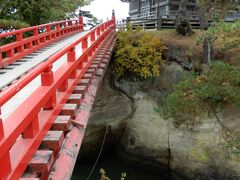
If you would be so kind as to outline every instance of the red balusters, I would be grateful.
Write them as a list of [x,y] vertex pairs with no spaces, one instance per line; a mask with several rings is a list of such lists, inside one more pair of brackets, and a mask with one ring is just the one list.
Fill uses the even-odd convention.
[[64,81],[61,86],[60,86],[58,90],[61,92],[65,92],[67,90],[68,86],[68,80],[69,79],[65,80]]
[[1,46],[0,48],[0,68],[4,67],[3,66],[2,55]]
[[51,27],[52,26],[48,25],[46,27],[46,32],[50,32],[51,31]]
[[64,34],[68,33],[67,32],[66,27],[67,27],[67,23],[65,22],[63,23],[64,29]]
[[[22,32],[20,32],[16,34],[16,40],[18,41],[22,41],[23,39]],[[24,49],[23,45],[19,45],[17,48],[17,53],[22,53]]]
[[[36,36],[40,35],[39,34],[39,32],[38,28],[35,28],[33,31],[33,35]],[[39,39],[37,39],[34,41],[34,45],[39,45]]]
[[92,42],[95,41],[95,31],[93,31],[90,36],[90,39]]
[[4,132],[2,119],[1,114],[1,108],[0,111],[0,142],[4,137]]
[[[76,56],[75,47],[73,47],[69,52],[68,50],[67,57],[67,61],[70,62],[74,62],[76,60]],[[77,73],[76,69],[74,69],[70,76],[71,79],[75,79],[77,74]]]
[[56,29],[57,33],[56,31],[56,37],[59,37],[60,35],[60,31],[59,33],[60,29],[60,24],[58,24],[60,23],[56,24]]
[[[51,27],[52,26],[48,25],[46,27],[46,32],[49,33],[50,33],[51,29]],[[49,40],[47,41],[51,40],[51,35],[47,35],[46,38],[46,40]]]
[[79,17],[80,29],[82,32],[83,28],[83,16],[81,15]]
[[39,121],[37,113],[34,117],[31,117],[31,121],[29,125],[27,127],[23,132],[22,136],[27,139],[34,138],[34,137],[37,133],[39,130]]
[[41,78],[41,82],[42,86],[50,86],[53,82],[53,77],[54,79],[53,75],[52,66],[47,67],[44,71],[43,73],[42,71]]
[[[56,55],[49,57],[48,61],[41,63],[38,67],[29,72],[30,73],[18,80],[17,84],[6,89],[7,93],[5,94],[0,93],[0,106],[4,105],[12,97],[34,79],[41,76],[41,85],[31,94],[27,98],[24,104],[19,105],[13,113],[6,118],[6,121],[2,121],[0,112],[0,180],[4,179],[19,179],[20,177],[33,155],[37,150],[41,141],[50,128],[56,115],[60,113],[63,104],[66,103],[69,98],[71,93],[82,77],[82,73],[86,71],[90,67],[96,53],[95,49],[101,44],[105,42],[104,39],[114,31],[110,28],[113,24],[113,19],[103,24],[102,24],[74,42],[73,44],[66,47],[59,51]],[[51,34],[52,39],[56,38],[60,32],[71,28],[74,30],[73,25],[77,30],[77,27],[82,27],[82,17],[79,17],[79,23],[66,27],[66,23],[62,22],[37,27],[27,31],[33,31],[35,37],[31,37],[22,39],[29,49],[34,41],[34,47],[37,39],[45,42],[44,39]],[[57,70],[53,72],[52,68],[52,64],[57,61],[67,53],[67,61]],[[76,52],[75,47],[81,44],[83,53],[80,57],[76,58]],[[40,36],[38,30],[45,27],[47,32],[42,32]],[[66,29],[60,29],[60,24],[65,25]],[[55,31],[51,31],[51,26],[55,26]],[[21,40],[21,35],[17,35],[17,40]],[[81,73],[78,73],[77,69],[82,69]],[[10,56],[12,52],[10,51],[6,54]],[[57,90],[61,92],[56,97]],[[28,49],[23,49],[25,54]],[[22,153],[16,153],[20,149]],[[5,48],[4,52],[10,49]],[[3,50],[1,46],[0,51]],[[19,156],[19,158],[14,157]]]
[[11,167],[10,155],[9,151],[5,153],[0,159],[0,180],[4,180],[8,178],[7,177],[10,173],[12,168]]
[[[53,84],[54,80],[53,72],[52,69],[52,65],[48,67],[44,70],[45,71],[41,73],[41,85],[44,86],[51,86]],[[49,110],[53,109],[54,105],[55,107],[56,101],[56,91],[44,106],[43,109],[45,110]]]
[[6,51],[6,55],[8,58],[13,56],[14,54],[14,49],[9,49],[11,50]]
[[84,52],[88,47],[88,36],[87,36],[83,39],[82,44],[82,52]]
[[22,32],[20,32],[16,34],[16,40],[18,41],[22,41],[23,39]]
[[97,28],[97,36],[99,36],[101,32],[100,28]]
[[[16,41],[6,45],[1,46],[0,51],[0,68],[7,65],[12,63],[21,58],[41,48],[46,45],[46,46],[57,38],[62,36],[63,37],[67,34],[71,34],[74,32],[78,31],[83,30],[83,17],[79,17],[79,20],[71,20],[54,23],[26,28],[7,33],[4,33],[0,34],[0,38],[4,38],[14,36],[16,36]],[[23,33],[29,32],[33,31],[33,36],[28,37],[24,38]],[[43,28],[47,29],[45,31],[41,32],[41,36],[39,33],[39,29],[45,29]],[[6,54],[6,56],[2,57],[2,53]],[[64,27],[60,28],[60,24],[64,25],[62,26]],[[50,29],[54,26],[56,28],[52,29]]]
[[[9,151],[5,154],[3,154],[0,158],[0,180],[2,180],[6,179],[7,175],[11,172],[11,164]],[[1,114],[1,108],[0,111],[0,143],[1,141],[4,137],[4,132],[2,119]]]

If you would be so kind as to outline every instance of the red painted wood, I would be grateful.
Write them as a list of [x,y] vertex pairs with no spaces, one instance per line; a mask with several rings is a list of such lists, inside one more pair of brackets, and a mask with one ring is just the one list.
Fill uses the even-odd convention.
[[1,108],[0,111],[0,142],[4,137],[4,131],[2,119],[1,114]]
[[52,130],[65,131],[63,132],[68,131],[69,127],[71,123],[71,117],[69,116],[58,116],[52,126],[51,129]]
[[54,156],[56,156],[61,148],[64,138],[64,136],[63,131],[49,131],[44,138],[40,147],[40,148],[52,150],[54,152]]
[[10,156],[9,152],[7,152],[4,154],[5,155],[1,157],[0,160],[1,164],[0,162],[0,180],[2,180],[6,179],[8,175],[11,171],[11,165]]
[[[61,179],[61,177],[65,177],[66,179],[70,179],[77,158],[81,145],[84,136],[84,132],[86,128],[87,124],[90,114],[90,110],[92,106],[98,89],[101,83],[103,76],[98,76],[93,78],[93,80],[89,86],[89,89],[84,94],[83,104],[82,105],[86,108],[80,108],[80,110],[75,120],[73,122],[72,120],[73,127],[68,134],[64,141],[63,146],[59,154],[59,156],[56,160],[53,166],[52,170],[50,174],[49,179]],[[108,43],[108,48],[110,45],[108,41]]]
[[[3,131],[0,129],[0,133],[4,134],[4,138],[0,139],[0,179],[19,179],[22,175],[33,156],[37,151],[46,134],[52,127],[57,117],[61,112],[65,104],[86,72],[92,64],[98,51],[97,47],[105,41],[110,36],[115,33],[114,25],[114,21],[110,20],[85,34],[85,35],[61,50],[44,62],[39,65],[20,79],[0,93],[0,107],[9,101],[14,95],[20,91],[32,81],[39,76],[41,76],[41,83],[37,89],[31,94],[26,94],[27,98],[15,111],[2,121],[0,119],[0,128],[3,126]],[[32,42],[38,40],[39,42],[50,42],[50,39],[58,36],[55,31],[42,34],[38,34],[35,27],[18,31],[13,33],[24,32],[34,30],[39,37],[30,37],[30,39],[23,39],[25,45],[27,42],[31,51]],[[52,69],[52,64],[67,54],[68,60],[63,63],[60,68],[53,72]],[[97,38],[88,46],[88,40],[92,33],[96,31],[97,28],[103,27],[103,24],[105,28]],[[73,27],[68,27],[69,21],[64,21],[60,23],[67,29],[56,29],[60,35],[73,31]],[[87,45],[82,54],[77,60],[75,56],[75,47],[80,44],[83,47],[84,42]],[[12,55],[12,45],[7,45],[3,48],[10,50],[9,55]],[[13,43],[19,46],[18,42]],[[81,71],[78,70],[81,64]],[[45,27],[48,25],[44,25],[40,27]],[[48,175],[45,172],[44,177]],[[60,89],[63,91],[58,91]]]
[[[16,41],[2,46],[0,48],[0,68],[4,67],[27,55],[28,54],[33,52],[47,45],[63,38],[76,32],[83,31],[83,21],[79,21],[73,20],[69,20],[67,21],[63,21],[47,24],[26,28],[25,28],[11,32],[5,33],[0,34],[0,38],[6,38],[10,36],[16,36]],[[23,33],[27,33],[25,32],[33,32],[33,36],[27,37],[28,38],[23,38]],[[46,28],[46,32],[44,32],[40,34],[38,30]],[[1,54],[5,52],[6,52],[7,56],[6,58],[3,58]],[[64,27],[60,28],[60,24],[64,24]],[[17,52],[14,52],[14,49],[17,49]],[[55,28],[51,29],[51,26]],[[23,47],[26,46],[26,49]],[[60,33],[63,32],[65,33]]]
[[37,151],[34,155],[34,156],[29,163],[29,168],[35,172],[38,173],[42,174],[43,173],[49,172],[52,166],[54,159],[53,152],[48,150],[41,150]]

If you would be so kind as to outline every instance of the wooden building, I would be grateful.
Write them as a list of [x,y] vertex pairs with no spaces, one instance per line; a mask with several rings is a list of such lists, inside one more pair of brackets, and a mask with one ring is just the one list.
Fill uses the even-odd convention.
[[[144,15],[144,17],[150,16],[156,13],[158,9],[160,13],[163,16],[170,17],[175,15],[178,10],[179,6],[181,0],[125,0],[125,2],[128,1],[129,3],[129,17],[131,18],[138,17]],[[187,9],[189,14],[190,14],[196,10],[196,0],[188,0]]]

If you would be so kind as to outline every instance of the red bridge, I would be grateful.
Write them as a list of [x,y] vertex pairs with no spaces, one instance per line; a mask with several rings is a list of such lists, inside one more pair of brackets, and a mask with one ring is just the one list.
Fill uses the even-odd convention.
[[32,27],[22,29],[11,32],[0,34],[0,38],[11,38],[15,41],[0,47],[0,156],[0,180],[11,179],[70,179],[82,141],[94,99],[111,56],[112,49],[115,41],[115,33],[116,23],[114,13],[112,19],[102,24],[87,32],[83,32],[83,16],[76,20],[71,20],[58,22]]

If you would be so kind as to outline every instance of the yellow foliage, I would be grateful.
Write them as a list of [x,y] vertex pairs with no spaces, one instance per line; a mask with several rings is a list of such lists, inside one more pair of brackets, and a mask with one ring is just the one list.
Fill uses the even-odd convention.
[[135,76],[146,79],[148,78],[155,77],[160,75],[160,66],[162,63],[162,53],[166,48],[163,44],[159,36],[155,34],[150,32],[132,31],[128,31],[126,32],[122,32],[118,33],[117,43],[115,47],[114,61],[113,66],[113,71],[117,78],[131,76]]

